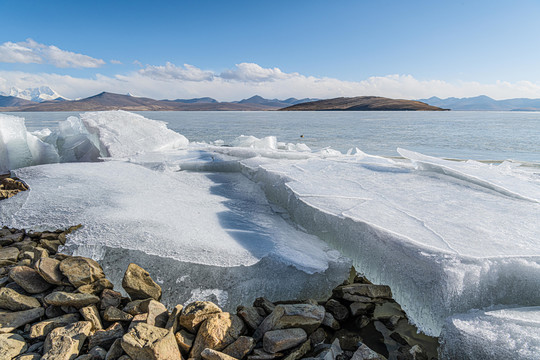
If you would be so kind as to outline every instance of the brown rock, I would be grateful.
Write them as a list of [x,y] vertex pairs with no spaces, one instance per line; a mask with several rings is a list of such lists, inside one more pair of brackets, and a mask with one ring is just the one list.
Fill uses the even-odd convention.
[[348,318],[349,314],[349,312],[347,308],[338,301],[334,299],[329,299],[325,305],[325,307],[326,311],[331,313],[334,317],[335,319],[339,321],[343,321]]
[[27,350],[27,345],[23,337],[17,334],[0,334],[0,359],[4,359],[9,360],[13,359]]
[[123,328],[120,323],[115,323],[105,330],[99,330],[95,331],[93,335],[90,336],[89,341],[88,347],[91,348],[98,346],[107,349],[113,344],[116,339],[122,338],[124,332]]
[[105,360],[117,360],[124,352],[124,351],[121,345],[122,339],[120,338],[115,340],[113,344],[111,346],[105,357]]
[[149,299],[139,300],[132,301],[127,304],[126,305],[123,310],[124,311],[134,316],[139,314],[148,312],[148,306],[149,302],[153,299],[150,298]]
[[245,325],[241,319],[236,315],[222,312],[209,316],[200,327],[190,353],[190,357],[199,359],[202,351],[206,348],[208,348],[220,351],[236,340],[245,330]]
[[262,322],[253,335],[256,341],[261,339],[266,331],[291,328],[302,328],[309,334],[310,334],[321,325],[325,315],[325,308],[319,305],[307,304],[292,304],[290,305],[280,305],[276,306],[273,312]]
[[9,310],[14,311],[21,311],[39,307],[41,306],[38,300],[32,297],[19,294],[19,293],[11,289],[7,288],[0,288],[0,308]]
[[[359,301],[363,300],[362,297],[392,299],[392,294],[390,289],[388,286],[382,285],[364,284],[355,283],[348,285],[340,286],[334,289],[334,294],[338,297],[342,298],[349,301]],[[360,297],[360,300],[357,299]]]
[[148,311],[147,324],[157,326],[155,327],[165,328],[169,317],[169,314],[167,309],[164,305],[157,301],[151,300],[148,305]]
[[201,357],[206,360],[238,360],[235,358],[218,351],[212,349],[206,348],[201,353]]
[[33,249],[34,255],[34,260],[36,261],[42,258],[46,258],[49,257],[49,254],[47,250],[42,248],[43,247],[36,247]]
[[152,280],[148,272],[139,266],[133,263],[130,263],[124,275],[122,282],[122,286],[133,300],[152,298],[159,301],[161,297],[161,287]]
[[297,360],[303,358],[305,354],[309,352],[311,349],[311,341],[307,340],[300,346],[289,353],[283,360]]
[[60,261],[52,258],[46,257],[41,257],[36,263],[34,267],[41,277],[49,283],[57,285],[66,285],[67,283],[59,267]]
[[266,352],[270,353],[274,353],[289,349],[294,347],[306,341],[307,340],[307,336],[306,332],[302,329],[298,328],[294,328],[290,329],[276,330],[265,332],[263,339],[263,347]]
[[120,306],[122,299],[122,294],[119,292],[109,289],[104,289],[101,294],[100,307],[101,310],[105,310],[107,307],[112,306],[117,308]]
[[122,337],[122,347],[127,354],[134,360],[181,360],[182,358],[177,345],[173,333],[167,330],[143,323],[139,323]]
[[276,353],[274,354],[268,353],[261,349],[253,349],[253,354],[248,356],[247,360],[270,360],[277,359],[283,357],[284,353]]
[[35,324],[31,326],[29,335],[31,339],[43,338],[49,334],[53,329],[71,324],[76,322],[80,319],[78,314],[67,314],[58,317],[45,320]]
[[188,354],[192,346],[195,339],[195,335],[192,334],[183,329],[181,330],[175,334],[175,338],[178,346],[180,349],[184,354]]
[[179,322],[178,320],[181,314],[183,307],[181,304],[175,306],[169,317],[165,326],[165,328],[170,330],[174,333],[176,333],[179,329]]
[[371,303],[359,302],[355,302],[350,305],[351,313],[354,317],[355,316],[365,315],[371,312],[375,309],[375,304]]
[[105,278],[105,276],[101,267],[97,262],[91,259],[82,257],[70,257],[60,262],[60,270],[72,285],[78,288],[79,287],[93,283],[100,279]]
[[103,315],[104,320],[111,322],[122,321],[130,321],[133,319],[133,315],[131,315],[121,310],[111,306],[109,306],[105,311]]
[[138,314],[134,316],[129,326],[128,331],[130,330],[138,324],[140,323],[144,323],[147,324],[148,313],[141,313],[143,314]]
[[105,289],[111,289],[113,288],[113,284],[108,279],[104,278],[102,278],[90,284],[84,285],[77,288],[77,292],[84,293],[98,295],[102,293]]
[[17,266],[12,268],[9,275],[12,280],[14,281],[26,291],[29,293],[34,294],[40,293],[45,291],[52,286],[47,282],[33,269],[27,266]]
[[252,351],[255,346],[255,342],[253,338],[245,336],[241,336],[222,351],[225,354],[237,359],[242,359],[248,354]]
[[40,242],[41,246],[42,247],[47,250],[50,254],[56,254],[58,251],[59,246],[61,245],[59,241],[57,240],[43,240],[43,238]]
[[218,313],[222,311],[218,306],[211,302],[207,301],[197,301],[187,305],[183,310],[181,315],[179,318],[179,324],[190,332],[195,333],[202,322],[212,315]]
[[94,305],[91,305],[84,307],[79,310],[84,319],[92,323],[92,331],[100,330],[103,328],[97,307]]
[[58,234],[49,232],[42,232],[40,238],[43,240],[56,240],[58,238]]
[[61,306],[72,306],[76,308],[84,307],[96,303],[100,300],[97,296],[89,294],[69,293],[60,291],[56,291],[48,295],[44,299],[45,303],[50,305]]
[[267,315],[268,315],[274,311],[276,305],[267,299],[263,297],[258,297],[254,302],[253,306],[256,307],[263,308]]
[[0,313],[0,333],[8,333],[23,325],[36,321],[44,315],[44,309],[40,307],[23,311],[13,312]]
[[4,248],[0,248],[0,266],[6,266],[14,264],[18,259],[19,251],[20,250],[15,247],[2,247]]
[[74,359],[79,353],[85,341],[91,330],[92,326],[90,322],[85,321],[81,321],[63,327],[59,327],[52,330],[47,337],[43,346],[43,355],[42,360],[67,360]]

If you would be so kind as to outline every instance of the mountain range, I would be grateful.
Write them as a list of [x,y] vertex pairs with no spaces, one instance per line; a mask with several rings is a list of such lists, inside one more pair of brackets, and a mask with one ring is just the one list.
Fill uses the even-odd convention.
[[361,96],[357,97],[343,97],[331,99],[321,100],[294,105],[290,107],[279,109],[285,111],[444,111],[445,109],[427,104],[419,101],[396,99],[372,96]]
[[502,100],[496,100],[482,94],[481,96],[465,98],[458,98],[452,97],[444,99],[436,97],[431,97],[427,99],[420,99],[420,101],[430,105],[444,108],[456,111],[508,111],[540,111],[540,99],[518,98]]

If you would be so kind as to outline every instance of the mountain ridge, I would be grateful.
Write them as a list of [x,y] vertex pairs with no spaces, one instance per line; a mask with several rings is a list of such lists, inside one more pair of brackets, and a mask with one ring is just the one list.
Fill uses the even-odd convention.
[[425,99],[420,99],[418,100],[433,106],[448,108],[455,111],[540,111],[540,99],[520,98],[516,98],[500,100],[496,100],[485,95],[479,95],[481,96],[462,98],[451,97],[443,99],[435,96]]
[[322,100],[293,105],[279,110],[282,111],[442,111],[446,110],[439,107],[429,105],[419,101],[398,99],[393,99],[375,96],[360,96],[358,97],[341,97],[332,99]]

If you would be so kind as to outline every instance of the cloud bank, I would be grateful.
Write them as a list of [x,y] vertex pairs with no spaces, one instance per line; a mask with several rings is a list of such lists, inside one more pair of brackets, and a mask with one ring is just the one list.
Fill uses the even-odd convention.
[[[344,96],[360,96],[369,95],[408,99],[416,99],[437,96],[442,98],[451,97],[467,97],[486,95],[496,99],[514,98],[519,97],[540,98],[540,84],[527,81],[514,82],[498,81],[489,84],[469,81],[450,82],[439,80],[422,80],[407,74],[392,74],[384,76],[373,76],[361,81],[349,81],[332,78],[308,76],[296,72],[288,73],[276,68],[266,68],[254,63],[241,63],[222,71],[205,70],[189,64],[179,65],[168,62],[164,65],[147,65],[137,70],[124,74],[109,76],[97,74],[90,78],[76,77],[53,73],[29,73],[17,71],[0,71],[0,91],[6,91],[12,86],[24,88],[48,85],[64,96],[71,98],[86,97],[104,91],[120,93],[135,93],[139,95],[159,99],[190,98],[208,96],[224,101],[236,100],[252,96],[256,94],[269,98],[307,97],[318,98],[330,98]],[[24,52],[15,52],[13,56],[24,56]]]
[[55,46],[41,44],[31,39],[28,39],[24,42],[15,43],[11,42],[6,42],[0,45],[0,62],[9,63],[25,63],[50,64],[59,68],[96,68],[105,64],[105,61],[85,55],[63,50]]

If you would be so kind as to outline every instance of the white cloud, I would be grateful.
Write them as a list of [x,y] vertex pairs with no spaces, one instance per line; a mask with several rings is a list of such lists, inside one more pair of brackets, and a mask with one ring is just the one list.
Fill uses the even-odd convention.
[[241,81],[246,82],[260,82],[281,80],[299,76],[298,72],[289,74],[283,72],[278,68],[264,68],[254,63],[240,63],[233,69],[226,70],[220,74],[220,77],[224,79]]
[[53,45],[46,45],[38,43],[32,39],[28,39],[24,42],[15,43],[11,42],[6,42],[0,45],[0,62],[13,63],[36,63],[40,64],[45,63],[53,65],[60,68],[95,68],[106,64],[103,60],[93,58],[89,56],[68,51],[63,50]]
[[513,82],[500,81],[486,84],[462,81],[451,82],[439,80],[420,80],[411,75],[392,75],[371,77],[361,81],[345,81],[333,78],[322,78],[293,73],[286,73],[272,69],[265,69],[255,64],[248,66],[239,65],[229,72],[238,75],[228,77],[189,65],[179,66],[169,63],[164,66],[149,66],[131,73],[113,76],[96,75],[92,78],[80,78],[57,74],[35,74],[20,72],[0,71],[0,91],[6,91],[12,86],[23,88],[47,85],[68,98],[86,97],[104,91],[123,93],[135,93],[142,96],[160,99],[190,98],[208,96],[224,101],[238,100],[257,94],[267,98],[309,97],[322,98],[330,98],[342,96],[358,96],[371,95],[407,99],[416,99],[437,96],[442,98],[451,97],[467,97],[485,95],[498,99],[522,97],[533,98],[540,98],[540,84],[527,81]]
[[206,71],[189,64],[185,64],[183,66],[177,66],[169,62],[167,62],[165,66],[155,66],[149,65],[145,68],[138,71],[139,74],[157,80],[168,80],[172,81],[176,80],[189,81],[211,81],[214,77],[214,73],[211,71]]
[[113,59],[111,60],[110,61],[111,64],[120,65],[122,64],[122,62],[118,60]]

